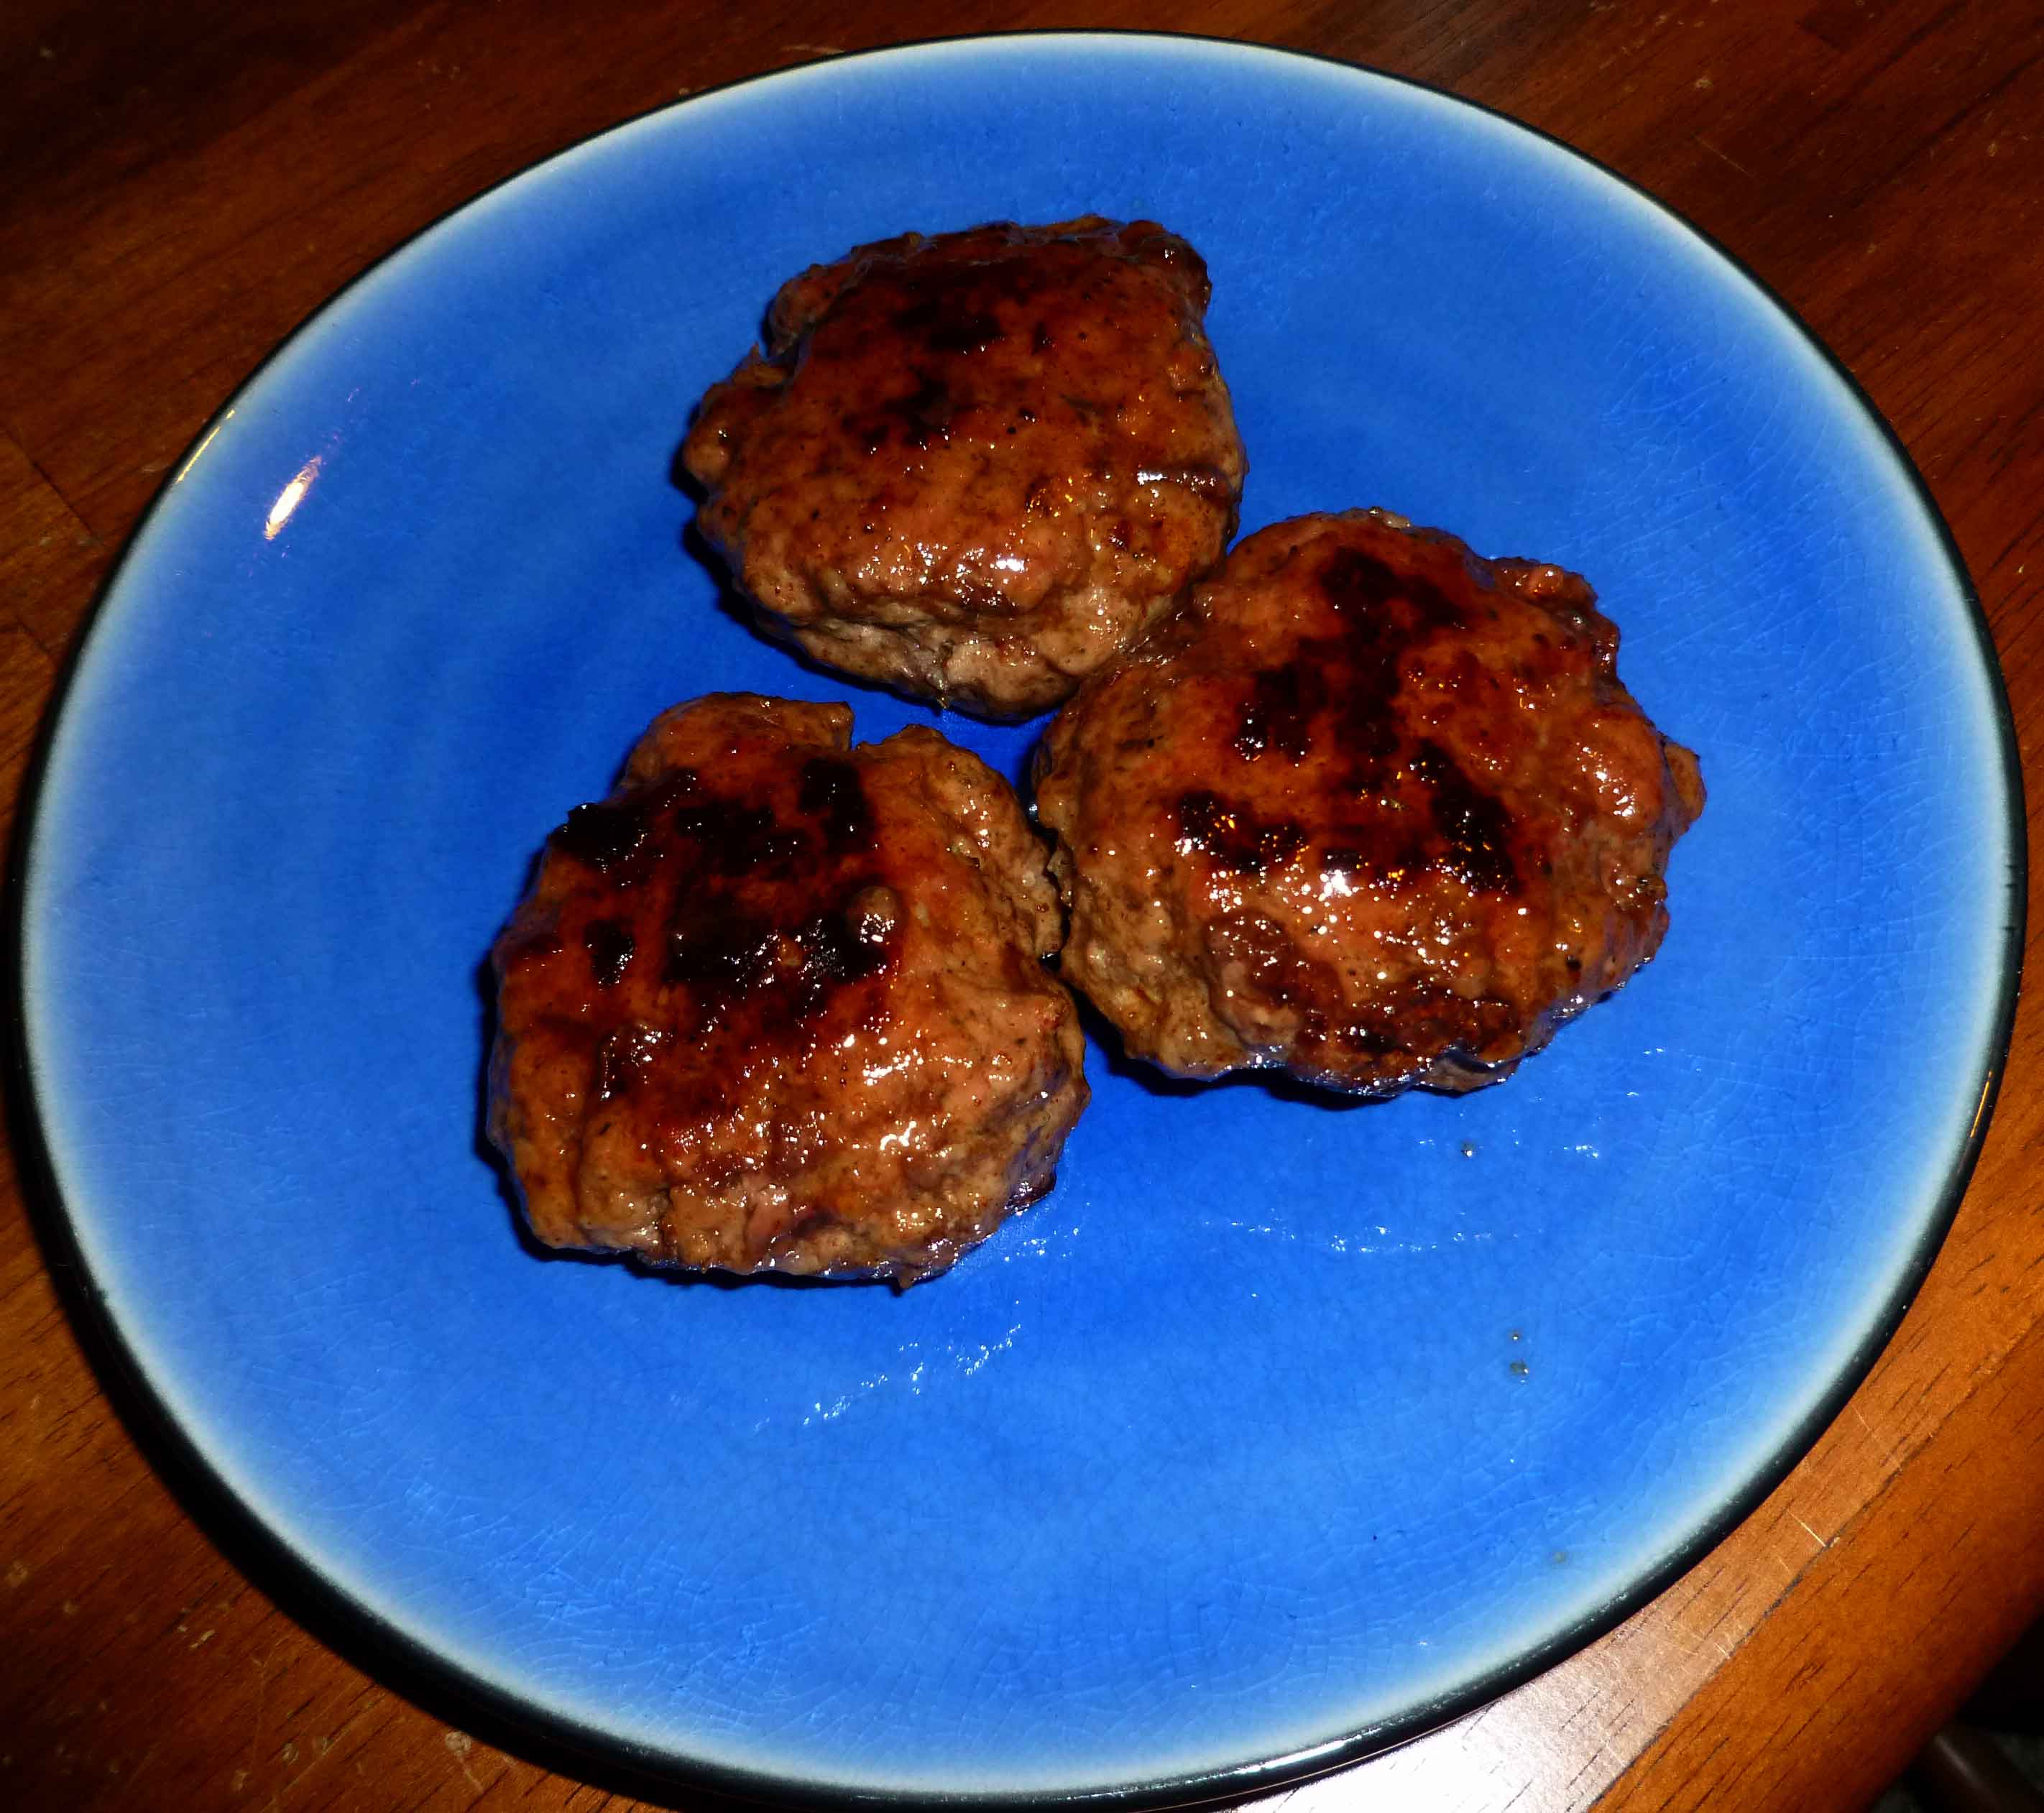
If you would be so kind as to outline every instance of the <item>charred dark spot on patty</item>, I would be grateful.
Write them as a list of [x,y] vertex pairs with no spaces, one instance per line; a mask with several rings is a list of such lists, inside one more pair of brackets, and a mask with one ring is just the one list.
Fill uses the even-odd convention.
[[549,846],[605,874],[639,848],[648,831],[644,800],[630,798],[620,802],[581,805],[571,809],[564,823],[549,835]]
[[1224,802],[1213,793],[1202,789],[1187,792],[1178,802],[1177,820],[1181,847],[1199,847],[1224,866],[1242,874],[1259,876],[1289,859],[1304,842],[1304,834],[1295,823],[1261,823],[1245,810]]
[[635,953],[636,941],[627,922],[613,917],[591,920],[583,931],[583,943],[590,958],[592,977],[600,989],[613,989],[622,978]]
[[867,847],[872,836],[871,815],[858,772],[851,762],[819,757],[804,764],[797,801],[801,812],[819,817],[825,847],[836,855]]
[[1517,893],[1520,882],[1510,849],[1513,827],[1512,816],[1500,801],[1477,787],[1450,755],[1435,743],[1422,741],[1412,761],[1413,771],[1432,789],[1435,820],[1446,846],[1436,865],[1477,891]]
[[1325,703],[1325,686],[1320,671],[1297,664],[1260,672],[1253,676],[1251,697],[1243,709],[1231,747],[1244,759],[1253,760],[1273,747],[1296,763],[1307,754],[1312,719]]

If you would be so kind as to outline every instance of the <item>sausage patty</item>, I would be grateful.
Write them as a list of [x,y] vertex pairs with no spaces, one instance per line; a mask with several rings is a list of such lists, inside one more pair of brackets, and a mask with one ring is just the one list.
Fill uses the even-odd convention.
[[1455,538],[1371,510],[1284,521],[1243,540],[1219,572],[1124,664],[1091,680],[1051,725],[1038,756],[1038,815],[1058,839],[1053,866],[1072,913],[1062,970],[1119,1028],[1128,1051],[1179,1075],[1207,1078],[1240,1067],[1281,1067],[1312,1083],[1376,1096],[1417,1084],[1457,1092],[1501,1078],[1572,1015],[1619,985],[1655,952],[1668,924],[1663,875],[1670,847],[1702,810],[1704,792],[1694,756],[1660,736],[1616,678],[1617,634],[1582,578],[1549,564],[1479,559]]
[[1022,717],[1052,707],[1138,636],[1189,583],[1217,563],[1234,528],[1246,460],[1202,319],[1210,288],[1204,263],[1185,241],[1150,221],[1122,225],[1089,217],[1041,228],[999,224],[926,238],[914,234],[866,246],[790,279],[770,309],[768,343],[708,393],[682,450],[684,466],[706,490],[698,524],[773,632],[830,667],[990,717]]
[[499,1025],[491,1072],[490,1134],[509,1161],[532,1233],[548,1246],[626,1250],[659,1264],[726,1271],[878,1275],[908,1281],[939,1270],[1051,1186],[1061,1147],[1088,1098],[1074,1004],[1041,962],[1058,947],[1060,915],[1040,844],[1009,786],[975,757],[920,726],[854,750],[848,708],[718,694],[673,709],[653,724],[608,800],[576,809],[551,836],[532,890],[494,947]]

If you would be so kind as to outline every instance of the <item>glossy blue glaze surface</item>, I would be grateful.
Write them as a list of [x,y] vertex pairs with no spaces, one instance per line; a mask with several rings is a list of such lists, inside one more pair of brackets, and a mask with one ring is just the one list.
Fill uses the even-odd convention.
[[[26,1029],[49,1155],[93,1284],[148,1384],[227,1487],[324,1578],[409,1640],[532,1712],[656,1761],[898,1794],[1126,1788],[1408,1731],[1592,1630],[1773,1477],[1879,1339],[1942,1229],[2003,1032],[2016,870],[1996,675],[1936,523],[1877,424],[1821,355],[1736,271],[1646,200],[1543,140],[1440,97],[1335,65],[1195,41],[1041,37],[851,58],[712,95],[586,144],[447,220],[346,292],[245,388],[159,501],[96,621],[48,758],[25,904]],[[693,401],[745,350],[781,278],[874,236],[1090,211],[1164,220],[1209,259],[1212,333],[1253,461],[1243,522],[1378,502],[1470,541],[1581,569],[1624,632],[1621,673],[1667,732],[1700,752],[1711,804],[1671,865],[1673,928],[1660,960],[1499,1089],[1352,1108],[1278,1098],[1254,1084],[1160,1093],[1089,1053],[1094,1094],[1053,1193],[940,1281],[913,1289],[706,1286],[529,1250],[478,1142],[486,950],[566,807],[602,793],[648,719],[713,687],[852,699],[866,739],[930,713],[797,666],[722,611],[667,471]],[[1018,774],[1035,735],[948,719],[946,731]]]

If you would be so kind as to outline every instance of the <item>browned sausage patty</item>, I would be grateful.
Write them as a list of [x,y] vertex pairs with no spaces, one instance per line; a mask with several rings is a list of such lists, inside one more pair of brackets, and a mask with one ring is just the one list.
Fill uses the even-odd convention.
[[1059,841],[1053,866],[1072,909],[1062,970],[1119,1028],[1130,1051],[1186,1077],[1269,1066],[1338,1089],[1383,1095],[1416,1083],[1458,1092],[1501,1078],[1572,1015],[1624,981],[1658,947],[1667,925],[1663,875],[1670,847],[1703,809],[1695,757],[1660,736],[1616,677],[1618,635],[1582,579],[1551,565],[1477,558],[1457,539],[1373,511],[1304,517],[1256,533],[1127,662],[1091,681],[1052,723],[1038,757],[1038,813]]
[[709,391],[683,447],[683,463],[708,493],[698,521],[770,630],[832,668],[993,717],[1018,717],[1051,708],[1135,639],[1188,583],[1217,563],[1232,532],[1246,463],[1226,390],[1201,325],[1210,287],[1204,263],[1187,244],[1152,222],[1117,225],[1092,216],[1048,227],[993,225],[928,238],[912,235],[866,246],[790,280],[771,305],[767,345]]
[[852,750],[847,708],[723,694],[675,709],[653,724],[608,801],[576,809],[551,838],[533,889],[495,946],[500,1024],[492,1067],[490,1135],[509,1159],[533,1234],[551,1246],[621,1250],[685,1268],[917,1277],[939,1270],[1051,1185],[1060,1149],[1087,1099],[1082,1039],[1072,1000],[1040,962],[1057,948],[1060,916],[1043,850],[1008,786],[976,758],[922,727]]

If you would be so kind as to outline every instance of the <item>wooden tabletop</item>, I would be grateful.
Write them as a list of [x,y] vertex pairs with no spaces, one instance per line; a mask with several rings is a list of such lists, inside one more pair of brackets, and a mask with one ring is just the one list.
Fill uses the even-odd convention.
[[[229,390],[319,302],[409,232],[519,167],[626,116],[753,72],[920,36],[1073,24],[1057,8],[859,0],[636,0],[591,10],[535,0],[196,0],[163,9],[17,0],[0,13],[0,786],[10,822],[38,726],[100,582],[166,472]],[[1898,432],[1952,527],[1992,624],[2027,767],[2044,721],[2044,13],[2027,0],[1193,0],[1170,10],[1120,0],[1089,22],[1179,29],[1310,49],[1431,83],[1556,134],[1660,196],[1742,258],[1835,351]],[[2021,1011],[1994,1127],[1944,1252],[1890,1349],[1813,1451],[1742,1527],[1659,1598],[1585,1652],[1449,1729],[1289,1794],[1299,1807],[1454,1809],[1854,1807],[1889,1780],[2044,1603],[2044,1223],[2031,1165],[2044,1133],[2044,1041],[2034,1002]],[[472,1717],[432,1682],[366,1673],[348,1638],[248,1554],[225,1558],[203,1505],[171,1495],[97,1379],[11,1175],[0,1197],[0,1804],[29,1808],[625,1807],[630,1795]]]

